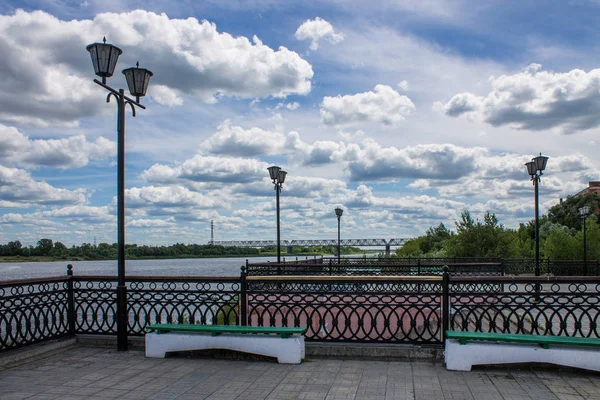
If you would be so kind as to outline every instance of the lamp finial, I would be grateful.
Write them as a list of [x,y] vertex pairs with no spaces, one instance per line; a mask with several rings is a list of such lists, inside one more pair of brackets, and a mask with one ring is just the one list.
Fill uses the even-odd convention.
[[104,35],[103,39],[103,43],[106,44],[106,38]]

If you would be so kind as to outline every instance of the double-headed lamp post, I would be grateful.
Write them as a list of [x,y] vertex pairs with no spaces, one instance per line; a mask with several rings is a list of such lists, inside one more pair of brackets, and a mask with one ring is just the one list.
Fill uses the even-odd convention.
[[584,271],[584,275],[588,276],[587,275],[587,254],[586,231],[586,220],[590,213],[590,207],[588,206],[584,206],[578,209],[579,213],[582,218],[583,230],[583,249]]
[[540,152],[540,155],[534,158],[529,162],[525,164],[526,167],[534,186],[535,216],[535,276],[540,276],[539,257],[539,194],[538,188],[541,177],[548,161],[548,157],[542,156]]
[[280,235],[280,205],[279,201],[280,195],[281,190],[287,174],[287,172],[282,170],[277,166],[272,166],[267,168],[269,172],[271,178],[274,184],[276,193],[276,199],[277,221],[277,263],[280,263],[281,256]]
[[93,43],[86,47],[90,54],[96,75],[102,78],[101,82],[94,78],[94,82],[108,90],[107,103],[113,96],[117,104],[117,215],[118,237],[118,275],[117,298],[117,349],[125,352],[128,348],[127,334],[128,325],[126,297],[127,293],[125,282],[125,188],[125,108],[129,105],[135,118],[135,107],[146,109],[143,105],[139,103],[140,97],[145,96],[150,78],[154,74],[147,69],[139,68],[139,62],[136,67],[126,69],[122,71],[126,78],[129,90],[135,100],[126,96],[123,89],[115,90],[106,84],[106,79],[113,75],[119,57],[123,52],[115,46],[106,43],[105,37],[102,43]]
[[338,207],[336,208],[335,209],[335,213],[337,217],[338,225],[338,237],[337,246],[338,260],[338,264],[340,264],[341,250],[340,228],[340,225],[341,217],[343,213],[343,209],[342,209]]

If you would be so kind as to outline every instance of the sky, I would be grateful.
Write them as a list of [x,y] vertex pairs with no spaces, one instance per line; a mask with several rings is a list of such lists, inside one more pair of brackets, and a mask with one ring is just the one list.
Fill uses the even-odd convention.
[[114,88],[127,88],[121,71],[138,63],[154,73],[146,96],[140,100],[148,108],[126,116],[126,242],[140,244],[209,243],[211,220],[215,226],[215,240],[272,240],[276,238],[275,191],[266,167],[277,165],[288,172],[281,194],[281,239],[336,239],[337,232],[336,206],[345,209],[341,222],[342,238],[408,238],[422,235],[430,227],[443,223],[452,230],[464,209],[480,220],[486,212],[495,213],[504,226],[513,228],[534,218],[533,187],[524,164],[540,153],[550,158],[539,187],[541,212],[600,178],[600,30],[600,0],[504,1],[418,0],[322,1],[230,0],[226,1],[8,0],[0,5],[0,244],[19,239],[23,245],[35,245],[41,237],[67,244],[116,242],[116,105],[106,102],[107,91],[93,82],[95,75],[86,45],[103,39],[123,50],[114,75],[107,83]]

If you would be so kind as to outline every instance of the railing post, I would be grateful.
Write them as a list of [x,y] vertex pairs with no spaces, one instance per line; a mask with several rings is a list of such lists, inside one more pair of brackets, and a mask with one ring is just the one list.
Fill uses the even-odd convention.
[[68,263],[67,267],[68,283],[67,282],[68,287],[68,291],[67,300],[68,301],[67,314],[68,325],[69,335],[74,336],[75,334],[75,317],[74,294],[73,271],[73,265]]
[[442,286],[442,340],[442,344],[445,344],[446,331],[450,330],[449,329],[450,323],[450,309],[449,292],[450,276],[449,272],[449,268],[447,265],[443,267]]
[[241,267],[240,286],[240,300],[239,298],[240,306],[240,326],[247,326],[247,278],[246,280],[247,274],[247,267],[243,266]]
[[419,258],[417,262],[417,275],[420,276],[421,276],[421,259]]

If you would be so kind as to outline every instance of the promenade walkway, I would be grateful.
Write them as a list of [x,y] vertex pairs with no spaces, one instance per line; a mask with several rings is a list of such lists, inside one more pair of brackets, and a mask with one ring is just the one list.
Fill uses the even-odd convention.
[[434,399],[472,399],[476,400],[509,399],[570,399],[600,400],[600,374],[572,370],[495,368],[477,369],[470,373],[446,371],[441,363],[419,362],[320,359],[313,359],[298,365],[285,365],[264,361],[235,361],[177,357],[162,359],[148,359],[139,351],[120,352],[110,349],[75,346],[45,358],[0,368],[0,399],[85,399],[170,399],[185,400],[208,399],[212,400],[249,399],[312,399]]

